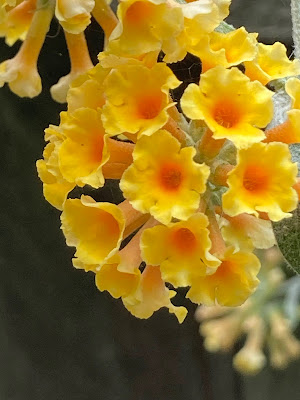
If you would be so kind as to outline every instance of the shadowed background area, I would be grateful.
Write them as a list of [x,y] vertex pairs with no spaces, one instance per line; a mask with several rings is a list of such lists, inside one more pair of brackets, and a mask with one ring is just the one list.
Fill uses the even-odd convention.
[[[0,361],[2,368],[0,379],[0,400],[84,400],[93,399],[116,400],[199,400],[245,400],[281,400],[287,397],[291,400],[299,399],[300,385],[299,380],[300,362],[292,364],[286,371],[278,372],[266,368],[258,377],[243,378],[232,370],[230,355],[210,355],[204,351],[193,314],[195,307],[178,295],[178,302],[185,303],[189,310],[187,319],[182,326],[165,310],[158,311],[150,320],[137,320],[126,311],[120,302],[103,293],[98,292],[94,284],[93,275],[75,270],[71,264],[73,249],[67,248],[60,229],[59,213],[46,203],[42,195],[42,186],[36,174],[35,161],[41,157],[44,145],[43,130],[50,123],[58,124],[59,113],[65,107],[52,102],[48,88],[67,72],[69,67],[62,33],[58,29],[57,24],[53,23],[40,58],[39,67],[44,83],[43,93],[35,100],[19,99],[6,88],[0,90],[0,112],[2,153],[0,159],[1,204],[0,211],[0,263],[1,267],[0,318]],[[269,0],[265,2],[233,0],[231,23],[238,27],[244,24],[248,30],[260,32],[260,40],[267,43],[279,39],[291,46],[288,1]],[[102,37],[98,27],[92,24],[87,32],[94,59],[101,48]],[[15,54],[18,46],[8,49],[1,40],[1,61]],[[116,196],[108,189],[103,189],[103,199],[110,200]]]

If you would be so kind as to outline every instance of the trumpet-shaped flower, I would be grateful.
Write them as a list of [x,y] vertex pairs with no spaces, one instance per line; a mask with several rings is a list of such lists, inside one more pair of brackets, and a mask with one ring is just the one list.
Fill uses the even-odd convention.
[[104,186],[104,179],[102,171],[102,166],[109,160],[109,154],[107,142],[108,136],[102,126],[100,115],[96,110],[85,108],[75,110],[73,114],[65,113],[61,113],[61,119],[60,130],[63,134],[65,138],[59,149],[59,165],[62,175],[67,181],[75,183],[80,186],[88,184],[96,188]]
[[121,243],[125,226],[125,221],[123,213],[118,206],[110,203],[98,203],[88,196],[81,196],[81,199],[66,199],[63,210],[61,217],[62,229],[66,238],[67,245],[76,247],[75,257],[77,257],[81,263],[88,265],[101,265],[106,263],[108,259],[116,253]]
[[136,56],[150,52],[164,50],[165,46],[176,38],[183,29],[183,15],[180,7],[173,6],[165,0],[123,0],[119,2],[118,13],[119,23],[111,35],[108,50],[114,54],[123,55]]
[[41,80],[37,70],[37,60],[51,21],[53,15],[52,2],[50,2],[43,7],[37,8],[34,14],[28,34],[19,51],[15,57],[0,64],[0,88],[7,82],[12,91],[21,97],[33,97],[38,95],[41,91]]
[[177,287],[189,286],[194,278],[215,272],[216,268],[219,266],[220,262],[217,258],[210,254],[211,242],[209,237],[208,220],[204,214],[196,213],[187,220],[171,224],[168,226],[159,225],[144,231],[141,240],[141,246],[143,258],[146,262],[152,265],[160,265],[161,272],[163,280],[168,282]]
[[259,281],[256,277],[260,268],[260,264],[259,260],[254,254],[246,252],[234,252],[234,248],[228,248],[222,258],[222,262],[214,274],[203,277],[199,277],[193,282],[187,295],[193,302],[210,306],[217,304],[225,306],[238,306],[244,303],[245,301],[258,285]]
[[237,166],[229,173],[228,182],[229,189],[223,196],[222,202],[225,213],[231,216],[235,216],[244,212],[258,216],[258,212],[266,212],[271,220],[278,221],[289,216],[289,212],[296,208],[298,201],[298,197],[296,192],[292,187],[296,183],[297,171],[297,164],[291,162],[291,157],[288,146],[286,144],[274,142],[269,144],[263,143],[258,143],[253,145],[247,149],[240,150],[237,157]]
[[64,179],[59,168],[58,155],[59,149],[64,139],[59,131],[58,127],[50,125],[50,127],[45,130],[45,140],[50,142],[46,146],[43,153],[43,159],[37,161],[36,165],[39,177],[43,183],[43,193],[46,200],[57,209],[61,210],[69,192],[74,188],[75,184],[69,182]]
[[252,251],[256,248],[261,249],[267,249],[275,245],[276,242],[271,222],[267,220],[264,220],[248,214],[241,214],[235,217],[230,217],[226,215],[221,218],[219,222],[224,240],[230,245],[234,246],[235,251]]
[[208,35],[202,36],[197,44],[189,47],[189,51],[200,58],[202,66],[202,73],[218,65],[224,66],[226,68],[243,63],[241,62],[252,60],[256,55],[256,43],[257,33],[248,33],[243,27],[228,33],[213,32]]
[[169,98],[169,89],[175,89],[180,83],[171,70],[164,63],[157,63],[150,69],[141,64],[131,63],[113,70],[105,80],[105,93],[107,100],[103,108],[102,119],[103,125],[108,133],[114,135],[128,132],[140,136],[143,134],[149,135],[161,128],[168,121],[169,117],[167,109],[173,105]]
[[238,148],[246,147],[255,142],[262,140],[265,136],[261,128],[265,127],[271,120],[273,111],[272,96],[272,92],[267,89],[259,82],[252,82],[241,72],[236,67],[228,70],[221,66],[209,70],[201,76],[200,85],[190,84],[185,91],[181,100],[181,107],[188,118],[199,120],[204,120],[213,133],[213,138],[218,139],[230,139]]
[[[0,37],[5,37],[5,40],[8,45],[11,46],[18,40],[24,40],[32,20],[34,13],[36,9],[36,4],[37,0],[26,0],[28,1],[23,1],[15,7],[11,9],[9,9],[2,21],[0,16]],[[15,5],[15,2],[11,2],[10,3]],[[1,8],[1,2],[0,4],[0,10]]]
[[172,304],[170,300],[175,294],[176,292],[169,290],[162,279],[159,267],[155,266],[147,265],[141,275],[139,284],[135,292],[128,296],[122,298],[125,307],[135,316],[139,318],[148,318],[156,311],[163,307],[167,307],[170,313],[174,313],[181,324],[185,318],[187,311],[184,307],[177,307]]
[[119,254],[116,254],[108,260],[106,264],[102,265],[96,272],[95,281],[97,288],[101,291],[107,291],[115,298],[126,297],[134,293],[139,283],[140,279],[140,270],[137,268],[130,272],[126,271],[119,270],[119,266],[121,261]]
[[97,110],[97,109],[102,107],[105,103],[104,87],[103,85],[104,81],[109,73],[111,69],[105,69],[99,64],[98,64],[87,72],[81,75],[71,83],[71,85],[67,95],[68,109],[69,112],[73,113],[76,109],[85,107]]
[[281,42],[277,42],[272,45],[267,45],[260,43],[256,46],[258,51],[256,57],[253,61],[245,62],[244,64],[246,69],[245,74],[252,80],[258,80],[264,85],[265,85],[272,80],[286,77],[300,74],[300,60],[295,60],[291,61],[287,56],[285,47]]
[[[186,38],[192,45],[199,41],[199,35],[204,34],[210,33],[228,16],[229,12],[229,7],[231,3],[231,0],[226,0],[196,1],[192,0],[187,2],[188,4],[181,5],[185,19],[184,22]],[[202,6],[202,13],[198,9],[199,5]]]
[[206,190],[206,182],[210,173],[209,167],[204,164],[198,164],[192,160],[195,155],[195,149],[191,147],[180,149],[180,143],[166,131],[160,130],[155,133],[150,137],[144,136],[139,139],[133,153],[133,163],[124,173],[120,183],[120,187],[123,192],[125,197],[130,201],[133,207],[143,213],[150,213],[154,218],[163,223],[167,224],[171,221],[172,217],[184,220],[188,219],[199,207],[200,199],[200,194]]
[[5,83],[7,83],[12,91],[16,94],[21,97],[27,97],[31,98],[37,96],[41,91],[42,87],[41,83],[41,79],[37,70],[36,62],[31,63],[27,63],[27,60],[20,56],[20,52],[17,56],[0,64],[0,87],[4,86]]
[[56,5],[55,14],[60,23],[66,31],[70,33],[77,34],[81,32],[90,24],[91,18],[91,12],[95,4],[95,0],[57,0]]

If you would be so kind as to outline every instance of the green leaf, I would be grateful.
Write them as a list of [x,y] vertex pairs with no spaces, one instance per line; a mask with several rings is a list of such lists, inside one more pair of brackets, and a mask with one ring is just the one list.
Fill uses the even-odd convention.
[[277,222],[273,222],[273,227],[278,246],[288,264],[296,273],[300,274],[300,208],[299,203],[297,209],[293,211],[291,218],[286,218],[281,221]]

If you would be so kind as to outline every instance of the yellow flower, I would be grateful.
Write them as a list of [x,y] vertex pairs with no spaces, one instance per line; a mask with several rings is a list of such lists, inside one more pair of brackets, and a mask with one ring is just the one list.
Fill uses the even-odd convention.
[[139,283],[140,277],[140,269],[135,269],[131,272],[125,271],[125,272],[119,269],[121,258],[119,254],[116,254],[108,260],[107,263],[101,266],[98,271],[96,271],[95,281],[97,288],[101,291],[108,291],[112,297],[116,298],[125,297],[131,295],[136,290]]
[[65,138],[59,149],[59,164],[60,170],[63,176],[67,181],[75,183],[80,186],[88,184],[96,188],[104,186],[104,179],[102,171],[102,166],[108,161],[109,157],[108,144],[108,136],[103,129],[99,113],[95,110],[87,108],[82,108],[77,110],[70,114],[65,112],[61,113],[61,122],[59,128]]
[[182,5],[184,11],[185,21],[184,20],[186,35],[187,39],[191,41],[191,45],[192,44],[198,41],[199,35],[209,33],[213,31],[229,14],[229,7],[232,0],[222,0],[200,1],[200,6],[206,5],[206,12],[200,13],[201,12],[196,13],[193,9],[194,7],[197,8],[197,4],[199,1],[189,0],[186,4]]
[[[0,36],[6,38],[5,40],[8,45],[11,46],[18,40],[24,40],[32,20],[36,7],[36,0],[26,0],[28,1],[23,1],[15,7],[9,10],[6,14],[2,21],[0,20]],[[0,4],[0,10],[1,8],[1,2]]]
[[62,177],[58,163],[58,155],[59,149],[63,141],[63,137],[56,126],[51,126],[45,130],[45,140],[50,142],[46,146],[43,153],[44,159],[38,160],[36,164],[39,177],[43,183],[43,193],[45,198],[51,205],[60,210],[61,210],[69,192],[74,188],[75,184],[67,181]]
[[[142,261],[140,247],[140,238],[144,229],[153,226],[156,222],[150,219],[144,225],[134,237],[129,242],[123,249],[109,259],[104,266],[94,268],[96,275],[96,286],[101,291],[107,290],[114,298],[125,297],[134,294],[140,281],[141,274],[139,268]],[[127,200],[118,206],[122,211],[126,218],[126,227],[124,233],[124,239],[132,233],[137,228],[145,222],[140,219],[137,212],[133,210]],[[132,224],[132,215],[135,214],[135,223]]]
[[37,60],[46,35],[48,31],[53,14],[53,3],[49,2],[43,7],[37,8],[33,16],[32,22],[25,40],[14,58],[5,61],[0,64],[0,86],[1,88],[6,81],[12,91],[21,97],[33,97],[38,95],[41,91],[41,80],[37,70]]
[[40,93],[42,88],[41,81],[37,68],[36,63],[27,63],[26,60],[20,57],[20,52],[17,56],[0,64],[0,87],[3,87],[6,82],[7,82],[12,92],[16,94],[21,97],[27,97],[32,98],[36,96]]
[[214,139],[229,139],[239,148],[248,146],[253,143],[262,140],[265,136],[261,128],[265,127],[271,120],[273,111],[272,97],[273,93],[267,89],[258,82],[252,82],[241,72],[236,67],[228,70],[221,66],[209,70],[201,76],[200,85],[190,84],[185,91],[181,100],[181,107],[188,118],[199,120],[204,120],[212,132]]
[[286,48],[282,43],[277,42],[272,45],[267,45],[260,43],[257,46],[257,56],[253,61],[245,62],[244,64],[246,69],[245,74],[252,80],[258,80],[264,85],[265,85],[272,80],[300,74],[300,61],[296,60],[290,61],[286,54]]
[[161,272],[163,280],[168,282],[177,287],[189,286],[193,278],[215,272],[216,268],[219,266],[220,262],[217,258],[210,254],[211,242],[209,237],[208,220],[204,214],[196,213],[187,220],[171,224],[168,226],[159,225],[150,229],[145,230],[141,239],[141,247],[143,258],[148,264],[155,265],[160,265]]
[[193,161],[195,154],[195,149],[191,147],[180,149],[180,143],[166,131],[160,130],[155,133],[150,137],[144,136],[139,139],[133,153],[133,163],[125,172],[120,182],[120,187],[123,192],[125,197],[129,199],[133,207],[143,213],[150,213],[154,218],[163,223],[167,224],[171,221],[172,217],[184,220],[188,219],[199,207],[200,199],[200,194],[206,190],[206,182],[209,175],[209,167],[204,164],[198,164]]
[[256,54],[256,43],[257,33],[249,33],[242,27],[226,34],[217,32],[213,32],[208,35],[202,36],[196,45],[189,47],[189,51],[200,58],[202,66],[202,73],[215,66],[220,65],[226,68],[243,63],[241,62],[252,60]]
[[55,15],[64,29],[65,30],[70,33],[76,34],[84,31],[86,27],[90,24],[91,16],[91,12],[95,4],[95,0],[57,0],[56,3]]
[[109,73],[111,69],[105,69],[99,64],[98,64],[87,72],[81,75],[71,83],[71,85],[67,95],[68,108],[68,112],[74,112],[76,109],[85,107],[97,110],[97,109],[102,107],[105,103],[104,89],[103,84],[105,79]]
[[149,135],[161,128],[168,121],[169,117],[167,109],[174,105],[169,98],[169,89],[175,89],[180,83],[171,70],[163,63],[157,63],[150,69],[146,67],[140,62],[121,66],[117,69],[114,69],[105,80],[105,93],[107,100],[103,108],[102,119],[104,127],[109,134],[115,135],[127,132],[141,136],[142,134]]
[[125,307],[135,316],[143,319],[148,318],[156,311],[163,307],[167,307],[170,313],[174,313],[180,323],[184,321],[187,311],[184,307],[177,307],[172,304],[170,299],[177,293],[166,288],[164,281],[162,280],[159,267],[147,265],[142,273],[138,287],[134,293],[122,299]]
[[266,212],[271,220],[278,221],[291,215],[288,213],[296,208],[298,201],[298,197],[296,191],[291,187],[296,183],[297,171],[297,164],[291,162],[291,157],[288,146],[286,144],[274,142],[269,144],[263,143],[258,143],[253,145],[247,149],[239,150],[237,158],[237,165],[229,174],[228,183],[229,189],[223,196],[223,210],[230,216],[235,216],[244,212],[258,216],[258,212]]
[[125,226],[125,220],[122,212],[118,206],[110,203],[96,202],[89,196],[81,196],[81,199],[66,199],[61,217],[62,229],[66,238],[66,242],[68,246],[75,246],[76,250],[75,257],[77,257],[81,263],[88,265],[101,265],[106,263],[108,259],[116,253],[121,243]]
[[275,238],[271,222],[266,220],[261,219],[251,215],[245,214],[241,214],[235,217],[230,217],[225,214],[219,221],[224,240],[230,245],[234,246],[235,251],[243,250],[244,251],[251,251],[255,248],[262,249],[268,249],[276,244]]
[[260,268],[260,264],[259,260],[253,253],[241,252],[234,253],[233,248],[228,248],[223,256],[221,264],[213,275],[209,275],[205,277],[199,277],[193,282],[187,295],[193,302],[210,306],[217,304],[225,306],[238,306],[244,303],[257,286],[259,282],[256,277]]
[[183,29],[183,15],[180,7],[174,7],[165,0],[124,0],[119,3],[117,14],[119,19],[119,23],[111,35],[109,44],[107,50],[112,53],[120,55],[136,56],[150,52],[164,50],[165,45],[174,40]]

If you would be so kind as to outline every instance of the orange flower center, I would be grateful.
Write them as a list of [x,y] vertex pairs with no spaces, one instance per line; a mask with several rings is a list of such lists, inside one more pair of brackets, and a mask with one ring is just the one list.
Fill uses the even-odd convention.
[[154,4],[144,1],[137,1],[128,8],[125,17],[126,20],[130,25],[135,26],[138,24],[140,25],[146,22],[151,20],[153,17],[154,8],[155,8]]
[[154,93],[156,94],[145,95],[140,98],[139,99],[137,105],[137,111],[139,118],[144,119],[152,119],[156,117],[160,112],[162,107],[162,93]]
[[185,253],[189,253],[195,249],[197,245],[197,241],[195,235],[187,228],[180,228],[173,233],[172,238],[172,242],[175,247],[181,252]]
[[160,184],[165,190],[172,191],[176,191],[181,186],[183,178],[182,170],[180,166],[176,164],[170,163],[163,165],[159,172],[159,178]]
[[215,121],[220,125],[225,128],[231,128],[233,127],[239,122],[240,118],[240,112],[237,106],[235,105],[231,102],[227,101],[223,101],[222,103],[217,104],[213,112],[213,116]]
[[243,181],[243,185],[246,190],[253,193],[254,194],[261,191],[265,190],[268,184],[269,180],[269,176],[268,171],[267,171],[261,166],[255,165],[251,165],[249,166],[248,166],[244,174]]

